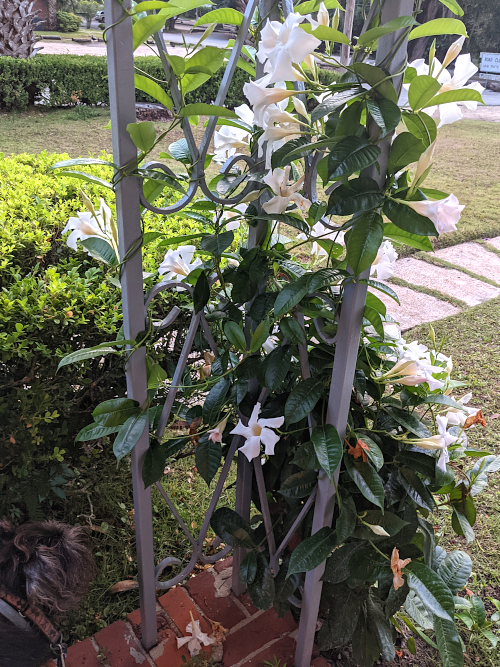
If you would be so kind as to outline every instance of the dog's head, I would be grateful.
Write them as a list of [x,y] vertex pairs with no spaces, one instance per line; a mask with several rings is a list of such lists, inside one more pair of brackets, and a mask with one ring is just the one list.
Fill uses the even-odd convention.
[[7,522],[0,522],[0,587],[24,599],[53,616],[75,607],[87,591],[95,571],[94,561],[83,530],[78,527],[73,527],[54,521],[28,523],[14,528]]

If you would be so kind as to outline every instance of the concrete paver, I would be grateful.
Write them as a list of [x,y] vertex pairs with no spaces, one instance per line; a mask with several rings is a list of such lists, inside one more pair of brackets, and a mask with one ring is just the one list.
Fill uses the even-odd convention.
[[441,268],[410,257],[397,261],[394,275],[410,283],[436,290],[444,294],[460,299],[470,306],[477,305],[500,295],[500,289],[472,278],[458,270]]
[[434,253],[437,257],[486,277],[496,282],[500,285],[500,257],[477,243],[470,242],[438,250]]
[[489,238],[485,239],[489,244],[500,250],[500,235],[499,237]]

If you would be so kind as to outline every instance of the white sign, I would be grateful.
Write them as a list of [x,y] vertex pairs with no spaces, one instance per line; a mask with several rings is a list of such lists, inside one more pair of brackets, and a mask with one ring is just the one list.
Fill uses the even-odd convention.
[[500,53],[485,53],[483,52],[479,55],[481,56],[480,69],[481,72],[493,73],[500,74]]

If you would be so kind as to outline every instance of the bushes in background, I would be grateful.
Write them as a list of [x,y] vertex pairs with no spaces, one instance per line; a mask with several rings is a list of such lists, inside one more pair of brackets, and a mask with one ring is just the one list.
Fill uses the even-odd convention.
[[[98,56],[55,55],[39,55],[27,60],[5,57],[0,57],[0,106],[8,110],[23,110],[34,103],[42,101],[46,106],[55,107],[66,105],[73,105],[79,102],[90,105],[109,105],[106,57]],[[224,71],[222,67],[215,75],[200,88],[186,95],[186,103],[200,102],[209,103],[214,101],[219,90]],[[227,98],[227,106],[231,108],[247,102],[243,94],[243,85],[249,79],[249,75],[237,68],[230,86]],[[136,67],[159,80],[165,79],[159,60],[151,55],[135,58]],[[139,90],[135,90],[137,102],[154,102],[155,100]],[[333,72],[321,70],[321,78],[323,82],[331,81],[335,76]]]
[[81,22],[81,18],[73,13],[62,11],[57,11],[57,22],[58,30],[65,33],[77,32],[79,30]]

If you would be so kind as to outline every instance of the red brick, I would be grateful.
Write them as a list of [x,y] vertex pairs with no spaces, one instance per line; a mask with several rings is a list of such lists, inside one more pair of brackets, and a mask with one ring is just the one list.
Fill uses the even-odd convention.
[[228,636],[224,644],[224,667],[230,667],[239,662],[247,656],[269,642],[280,637],[286,633],[292,631],[296,628],[296,624],[290,612],[282,619],[278,617],[275,611],[271,609],[248,623],[234,633]]
[[182,587],[179,586],[170,590],[158,600],[168,615],[173,621],[183,636],[186,634],[186,627],[191,621],[191,612],[195,621],[199,619],[201,631],[206,633],[211,634],[211,627],[207,621],[201,615]]
[[248,592],[246,592],[237,598],[243,604],[250,614],[251,615],[255,614],[258,610],[253,604],[249,595]]
[[[142,640],[141,621],[141,616],[140,609],[138,609],[127,615],[127,620],[130,622],[137,637],[140,641]],[[167,620],[161,612],[157,612],[156,617],[157,621],[158,643],[167,637],[166,631],[171,629]]]
[[218,561],[214,564],[214,569],[219,573],[226,569],[232,567],[233,563],[233,558],[232,556],[228,558]]
[[189,652],[185,646],[177,649],[177,638],[173,631],[167,630],[165,639],[156,647],[150,651],[150,656],[154,661],[157,667],[181,667],[186,664],[182,661],[183,655],[186,662],[189,662],[190,658]]
[[280,660],[280,665],[286,664],[286,667],[293,667],[296,647],[296,642],[289,636],[287,636],[282,639],[249,660],[243,663],[242,667],[264,667],[265,661],[273,662],[274,656]]
[[220,622],[225,628],[230,629],[246,617],[229,597],[215,598],[214,578],[210,572],[207,571],[190,579],[185,585],[190,594],[206,616],[212,620]]
[[110,667],[136,667],[141,662],[141,658],[145,659],[145,652],[132,630],[124,621],[116,621],[116,622],[100,631],[93,637],[105,655]]
[[98,655],[94,646],[89,638],[75,644],[69,647],[66,662],[67,667],[102,667],[98,659]]
[[331,667],[330,664],[324,657],[321,656],[316,658],[311,662],[311,667]]

